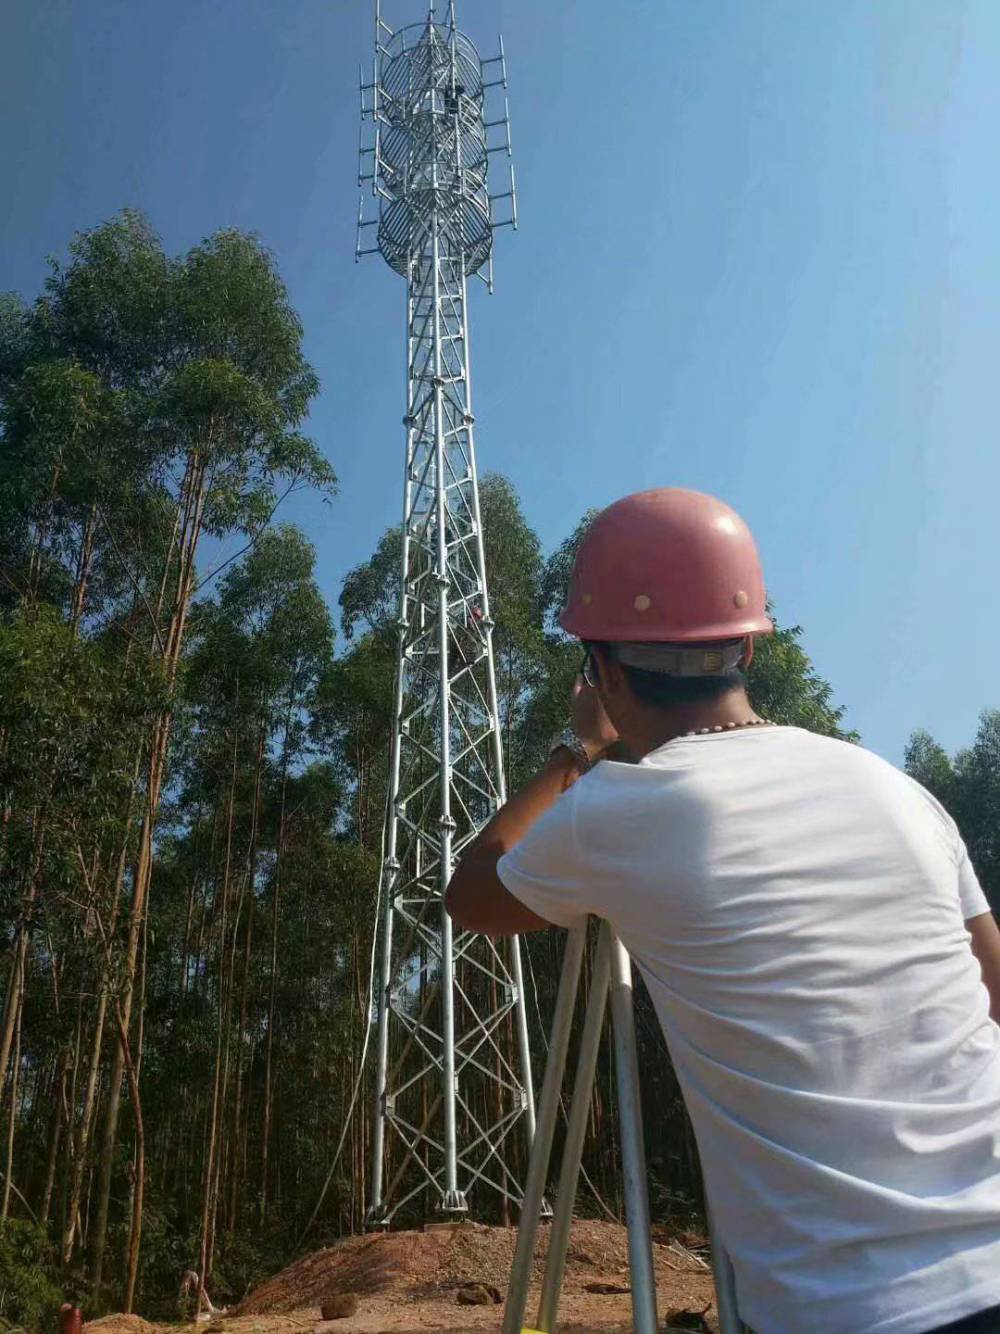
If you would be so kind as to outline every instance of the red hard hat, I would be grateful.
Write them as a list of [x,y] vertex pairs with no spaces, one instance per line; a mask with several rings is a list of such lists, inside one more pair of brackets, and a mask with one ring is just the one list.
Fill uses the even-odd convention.
[[754,539],[747,525],[729,506],[707,494],[679,488],[659,488],[627,496],[601,512],[586,531],[574,563],[567,602],[559,621],[564,629],[577,638],[593,641],[691,643],[725,640],[772,632],[773,626],[766,613],[763,578]]

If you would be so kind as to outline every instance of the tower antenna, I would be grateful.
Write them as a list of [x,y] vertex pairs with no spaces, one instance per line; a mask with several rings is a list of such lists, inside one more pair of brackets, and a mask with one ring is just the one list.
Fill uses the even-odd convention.
[[[432,5],[425,21],[392,30],[375,0],[375,56],[370,81],[361,83],[362,133],[359,180],[377,199],[377,214],[368,221],[359,209],[357,257],[377,251],[406,282],[407,373],[404,483],[394,716],[382,890],[376,1082],[369,1223],[387,1226],[401,1210],[408,1220],[432,1207],[449,1216],[495,1216],[523,1197],[515,1171],[518,1122],[534,1136],[534,1106],[520,945],[454,931],[442,900],[455,860],[506,798],[476,460],[470,374],[467,282],[479,276],[492,288],[492,241],[497,227],[517,225],[503,53],[485,61],[455,23],[455,0],[440,23]],[[490,195],[487,165],[499,153],[508,161],[505,189]]]

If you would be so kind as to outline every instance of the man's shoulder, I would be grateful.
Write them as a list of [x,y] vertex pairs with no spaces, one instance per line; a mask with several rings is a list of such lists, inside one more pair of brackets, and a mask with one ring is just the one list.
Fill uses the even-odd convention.
[[903,770],[881,755],[857,742],[799,727],[778,727],[773,730],[770,739],[773,755],[793,766],[797,764],[802,770],[813,770],[818,778],[827,775],[832,778],[855,775],[867,782],[887,788],[910,789],[918,785]]
[[[894,788],[901,791],[913,787],[913,780],[886,759],[854,742],[794,726],[779,725],[750,731],[681,738],[649,754],[636,769],[655,785],[657,779],[680,792],[689,784],[697,790],[728,777],[736,781],[740,775],[751,775],[756,786],[772,783],[783,789],[790,780],[820,789],[842,787],[855,781],[886,792]],[[625,792],[637,790],[619,779],[619,790]],[[604,781],[614,778],[609,772]]]
[[850,793],[871,811],[890,812],[897,819],[931,821],[952,845],[959,836],[953,818],[932,794],[902,769],[874,751],[856,743],[796,728],[786,728],[784,741],[776,735],[778,764],[771,767],[776,775],[782,772],[819,794],[825,791],[832,796]]

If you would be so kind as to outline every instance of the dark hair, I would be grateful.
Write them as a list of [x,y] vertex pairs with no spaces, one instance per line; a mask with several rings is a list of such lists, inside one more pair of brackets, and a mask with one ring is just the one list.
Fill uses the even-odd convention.
[[[640,669],[623,663],[619,664],[633,692],[642,704],[653,707],[667,708],[679,705],[716,700],[734,690],[745,687],[747,682],[744,672],[738,668],[717,675],[698,677],[691,676],[681,677]],[[601,649],[611,657],[615,657],[613,644],[600,641],[586,642],[587,649]]]

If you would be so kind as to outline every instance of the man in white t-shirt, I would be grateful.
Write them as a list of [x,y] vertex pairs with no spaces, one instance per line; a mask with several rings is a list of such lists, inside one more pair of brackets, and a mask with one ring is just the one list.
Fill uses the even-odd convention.
[[983,1334],[1000,1329],[1000,935],[952,819],[919,785],[863,748],[762,720],[750,707],[742,676],[756,635],[770,631],[757,552],[743,520],[720,501],[689,491],[663,489],[625,498],[598,516],[580,545],[562,625],[584,643],[586,660],[572,700],[576,735],[556,747],[545,769],[501,810],[466,852],[447,892],[447,905],[458,926],[499,935],[581,923],[588,913],[608,919],[630,952],[653,998],[696,1132],[716,1228],[733,1261],[741,1317],[759,1334]]

